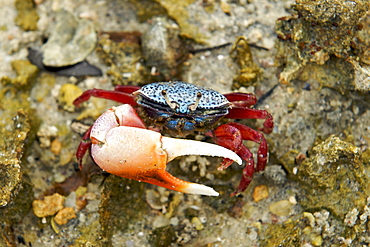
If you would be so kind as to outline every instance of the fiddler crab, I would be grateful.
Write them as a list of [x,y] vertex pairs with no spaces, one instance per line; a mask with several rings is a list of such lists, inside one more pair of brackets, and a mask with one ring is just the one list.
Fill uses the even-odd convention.
[[[241,93],[222,94],[214,90],[185,82],[178,81],[174,82],[159,82],[146,85],[142,87],[132,86],[116,86],[114,91],[99,89],[94,89],[86,91],[74,101],[74,105],[78,106],[93,96],[111,100],[124,104],[119,106],[111,108],[101,115],[84,135],[76,153],[77,160],[82,169],[82,159],[89,148],[92,157],[96,164],[106,172],[126,178],[149,183],[180,192],[213,196],[220,195],[212,188],[204,185],[188,182],[175,177],[166,171],[166,164],[178,156],[189,155],[200,155],[224,157],[223,161],[218,169],[223,170],[230,166],[234,161],[241,165],[243,159],[246,163],[240,183],[232,196],[244,191],[251,182],[254,172],[264,170],[267,161],[268,151],[267,141],[262,133],[239,123],[229,122],[218,126],[218,122],[223,118],[242,119],[264,119],[263,127],[259,129],[265,133],[271,133],[273,126],[273,118],[267,111],[249,108],[257,103],[257,99],[253,94]],[[200,132],[213,138],[215,144],[192,140],[162,136],[160,132],[176,137],[185,137],[196,132]],[[256,166],[250,150],[243,144],[243,140],[255,142],[259,144]]]

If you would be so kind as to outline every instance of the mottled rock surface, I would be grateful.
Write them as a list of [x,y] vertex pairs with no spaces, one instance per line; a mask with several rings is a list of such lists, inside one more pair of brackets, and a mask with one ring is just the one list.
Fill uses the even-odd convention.
[[[1,209],[0,246],[7,246],[221,246],[351,246],[370,245],[369,230],[370,204],[368,182],[370,162],[369,144],[370,140],[369,57],[369,6],[366,1],[323,0],[315,1],[218,1],[128,0],[97,1],[85,0],[24,1],[6,0],[0,2],[0,23],[0,112],[1,146],[4,150],[0,157]],[[275,126],[272,134],[266,136],[269,146],[269,161],[264,172],[256,173],[249,188],[238,197],[229,197],[239,182],[243,166],[232,165],[225,171],[217,171],[221,159],[190,156],[175,160],[168,165],[169,172],[183,179],[212,186],[221,193],[219,197],[206,197],[182,194],[154,186],[105,174],[86,156],[82,170],[78,169],[75,152],[83,134],[100,114],[116,102],[94,98],[75,109],[71,98],[83,91],[94,88],[112,89],[116,85],[142,85],[158,80],[178,79],[212,88],[223,93],[234,91],[254,93],[259,100],[255,108],[268,110],[274,116]],[[51,66],[40,71],[27,60],[30,46],[38,51],[53,42],[51,57],[50,65],[61,66],[83,60],[99,69],[94,78],[82,73],[62,74]],[[40,201],[56,193],[65,198],[63,208],[53,215],[37,217],[32,210],[32,201]],[[236,120],[255,129],[261,128],[261,120]],[[80,22],[88,23],[86,37],[78,31]],[[244,142],[256,157],[258,147],[250,142]],[[59,12],[66,13],[67,20],[56,21]],[[194,138],[210,142],[208,137],[200,134]],[[158,26],[158,18],[167,24]],[[95,34],[96,42],[89,38]],[[161,32],[150,32],[154,28]],[[62,69],[74,68],[68,65]]]

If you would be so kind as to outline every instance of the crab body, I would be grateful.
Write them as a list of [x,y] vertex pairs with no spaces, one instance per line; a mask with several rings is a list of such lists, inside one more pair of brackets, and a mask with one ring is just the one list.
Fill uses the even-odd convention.
[[174,136],[180,136],[184,137],[197,131],[204,131],[212,129],[220,119],[226,115],[231,105],[225,96],[214,90],[204,88],[194,84],[179,82],[159,82],[146,85],[134,93],[137,97],[137,104],[142,107],[147,117],[154,125],[162,127],[163,130]]
[[[223,95],[214,90],[184,82],[159,82],[146,85],[141,88],[133,86],[117,86],[114,91],[110,91],[99,89],[88,90],[75,100],[74,104],[78,106],[92,96],[113,100],[122,103],[122,106],[111,108],[95,121],[90,130],[85,134],[76,154],[80,166],[82,166],[82,159],[89,147],[94,160],[104,171],[123,177],[155,184],[170,189],[188,193],[211,195],[219,195],[212,188],[202,185],[187,182],[174,177],[165,170],[166,164],[177,156],[193,154],[193,155],[201,155],[217,156],[225,158],[218,169],[224,170],[235,161],[241,164],[241,159],[245,161],[245,166],[240,184],[232,195],[238,194],[246,189],[251,181],[254,172],[263,170],[267,162],[268,144],[262,133],[241,124],[232,122],[217,126],[220,119],[224,117],[244,119],[248,118],[265,120],[261,132],[270,133],[273,127],[272,116],[266,111],[249,108],[257,102],[255,95],[242,93],[232,93]],[[202,132],[214,138],[215,144],[162,136],[161,134],[151,129],[157,129],[172,136],[184,137],[195,132]],[[253,155],[243,143],[243,139],[259,143],[257,162],[255,166]],[[136,110],[143,116],[145,123],[139,116]]]

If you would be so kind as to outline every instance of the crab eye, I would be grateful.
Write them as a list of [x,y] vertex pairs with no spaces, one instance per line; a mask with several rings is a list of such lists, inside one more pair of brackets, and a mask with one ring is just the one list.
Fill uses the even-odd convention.
[[164,98],[166,102],[170,107],[170,108],[174,109],[178,108],[178,104],[176,102],[170,101],[169,96],[168,98],[167,92],[166,90],[162,90],[161,93]]
[[189,104],[189,108],[191,111],[195,111],[198,106],[200,100],[202,96],[202,93],[200,92],[199,91],[196,95],[196,100],[194,104],[190,105]]

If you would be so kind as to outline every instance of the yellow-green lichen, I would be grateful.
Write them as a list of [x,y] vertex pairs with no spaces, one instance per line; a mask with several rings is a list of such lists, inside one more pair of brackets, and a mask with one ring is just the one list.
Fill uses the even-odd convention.
[[[14,78],[4,77],[0,78],[0,117],[2,121],[0,123],[0,170],[0,216],[2,220],[0,231],[4,233],[0,239],[0,246],[5,238],[10,236],[14,236],[13,225],[20,221],[25,214],[29,211],[33,194],[31,186],[27,176],[24,172],[23,165],[27,149],[33,142],[38,121],[35,117],[34,111],[31,108],[29,99],[29,91],[34,84],[34,80],[38,70],[32,65],[25,61],[14,61],[12,64],[18,76]],[[13,242],[9,238],[9,243]]]
[[138,43],[132,42],[115,42],[105,35],[98,43],[97,48],[97,53],[101,58],[109,67],[107,73],[111,78],[113,85],[136,85],[139,83],[148,82],[149,71],[139,62],[142,57],[141,47]]
[[237,89],[241,87],[255,86],[258,80],[262,79],[263,72],[261,68],[254,62],[250,48],[246,38],[240,36],[236,41],[231,51],[231,56],[235,61],[239,67],[239,71],[237,75],[233,79],[233,83],[232,85],[233,89]]
[[167,226],[155,229],[151,235],[149,239],[149,241],[153,247],[170,246],[172,242],[176,239],[176,235],[174,227],[172,225],[168,225],[170,226]]
[[104,182],[102,191],[100,207],[99,208],[101,230],[101,234],[107,246],[111,246],[112,236],[118,232],[124,232],[129,229],[131,223],[141,219],[147,215],[149,208],[144,199],[145,195],[144,190],[145,183],[141,183],[136,181],[130,180],[115,176],[109,176]]
[[189,16],[187,8],[190,4],[194,4],[196,0],[186,0],[182,1],[172,0],[154,0],[159,3],[166,9],[169,16],[170,17],[177,22],[181,29],[181,34],[185,37],[190,38],[200,43],[205,43],[206,38],[204,34],[196,24],[192,22],[192,20]]
[[302,234],[302,232],[301,228],[297,226],[293,221],[292,223],[284,224],[269,224],[267,228],[264,232],[264,240],[261,241],[261,246],[296,246],[301,246],[301,243],[300,238]]
[[58,99],[59,104],[63,107],[64,110],[72,112],[75,110],[75,107],[73,103],[74,100],[84,92],[76,85],[69,83],[65,83],[61,88],[59,92]]
[[23,30],[28,31],[33,31],[37,30],[37,22],[39,18],[39,17],[37,13],[35,4],[33,0],[16,0],[15,2],[15,6],[18,12],[17,17],[16,15],[15,21],[16,25],[20,26]]
[[307,81],[310,79],[314,79],[319,83],[321,88],[326,87],[331,88],[337,90],[343,94],[349,90],[355,90],[354,86],[352,82],[354,79],[354,68],[349,62],[342,59],[336,58],[332,58],[321,65],[314,63],[308,63],[302,71],[298,78],[303,81]]
[[343,218],[345,214],[355,207],[363,207],[366,203],[366,198],[370,193],[368,182],[369,177],[365,173],[364,165],[361,158],[361,150],[352,144],[341,140],[337,137],[331,136],[323,142],[313,147],[310,157],[304,160],[298,168],[297,178],[305,189],[306,192],[301,203],[306,209],[325,208],[332,212],[333,214]]
[[[360,28],[361,17],[365,16],[370,6],[366,0],[358,0],[350,2],[343,0],[337,0],[331,1],[327,0],[309,1],[297,0],[294,7],[298,14],[278,19],[276,26],[276,30],[278,37],[276,62],[277,66],[284,67],[280,75],[280,82],[284,83],[288,83],[293,80],[304,70],[310,71],[311,74],[315,74],[305,66],[309,63],[314,63],[321,65],[334,57],[345,59],[352,57],[355,61],[357,55],[352,53],[351,45],[358,43],[357,46],[363,42],[354,38]],[[357,81],[354,81],[356,89],[364,89],[363,85]],[[347,73],[344,70],[342,74]]]
[[[34,85],[33,81],[37,71],[33,66],[24,61],[16,61],[12,63],[17,73],[17,78],[4,77],[0,78],[0,116],[2,121],[0,123],[0,172],[0,216],[3,223],[0,227],[0,231],[4,233],[0,239],[0,246],[7,237],[14,235],[12,228],[14,224],[17,224],[30,209],[32,197],[31,186],[27,176],[24,172],[23,165],[24,159],[28,146],[32,144],[35,135],[34,133],[38,122],[28,100],[30,88]],[[11,238],[8,243],[12,243]]]
[[284,167],[288,172],[289,174],[293,174],[295,172],[293,171],[297,164],[296,163],[296,158],[299,154],[299,151],[297,150],[289,150],[288,152],[283,155],[280,159],[280,161]]
[[17,77],[13,78],[11,81],[12,84],[18,88],[29,89],[34,86],[34,84],[39,71],[37,67],[29,62],[28,60],[16,60],[11,62],[11,64],[17,75]]
[[103,244],[105,240],[101,235],[100,232],[101,227],[99,221],[99,219],[96,219],[90,224],[86,226],[78,228],[81,234],[81,235],[71,246],[71,247],[92,246],[97,247],[106,246],[108,246]]
[[134,4],[137,10],[137,16],[139,21],[142,22],[146,21],[152,18],[153,17],[158,16],[167,15],[167,11],[166,10],[161,4],[156,1],[150,0],[130,0],[131,3]]

